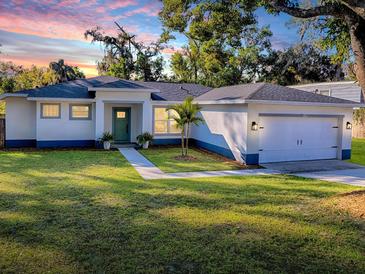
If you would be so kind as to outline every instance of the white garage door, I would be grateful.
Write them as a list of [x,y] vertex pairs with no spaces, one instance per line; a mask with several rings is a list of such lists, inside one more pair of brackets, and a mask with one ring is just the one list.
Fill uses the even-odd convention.
[[259,126],[259,162],[263,163],[289,161],[310,160],[329,159],[333,159],[337,157],[338,136],[338,118],[329,117],[307,117],[299,116],[295,117],[277,116],[261,116]]

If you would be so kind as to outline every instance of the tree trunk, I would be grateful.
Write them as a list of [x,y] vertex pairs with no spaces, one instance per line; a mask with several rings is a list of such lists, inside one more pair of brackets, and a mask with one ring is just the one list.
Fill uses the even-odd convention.
[[358,81],[362,89],[363,93],[365,97],[365,20],[360,17],[356,18],[349,18],[348,16],[347,21],[350,31],[351,43],[352,49],[354,53],[355,59],[356,64],[354,69]]
[[181,133],[181,145],[182,151],[181,152],[181,156],[184,156],[184,135],[185,133],[184,128]]
[[187,124],[187,128],[186,141],[186,149],[185,147],[186,152],[185,155],[188,156],[188,152],[189,144],[188,146],[189,140],[190,129],[189,131],[190,126],[191,125]]

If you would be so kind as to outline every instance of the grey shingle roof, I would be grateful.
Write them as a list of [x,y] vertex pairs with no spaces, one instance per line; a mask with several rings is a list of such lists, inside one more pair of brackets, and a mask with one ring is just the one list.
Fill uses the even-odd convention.
[[354,104],[355,102],[347,100],[316,94],[309,92],[283,86],[266,83],[250,83],[252,84],[247,84],[224,87],[214,89],[200,96],[195,100],[200,101],[208,101],[231,100],[239,100],[237,99],[248,100],[273,101],[288,101],[297,102],[320,103],[325,103]]
[[106,84],[112,82],[120,80],[114,77],[106,76],[100,76],[86,79],[80,79],[76,80],[48,86],[27,90],[16,92],[19,94],[28,94],[28,97],[36,97],[59,98],[80,98],[85,99],[90,98],[94,98],[94,94],[89,92],[87,88],[91,87]]
[[292,88],[266,83],[255,83],[215,88],[206,87],[198,84],[184,83],[152,82],[146,82],[123,80],[109,76],[99,76],[86,79],[81,79],[34,89],[17,92],[19,94],[26,94],[30,97],[65,98],[74,98],[91,99],[95,97],[95,93],[89,91],[89,88],[118,88],[141,89],[150,89],[159,90],[159,92],[152,92],[151,95],[152,100],[163,101],[182,101],[188,96],[193,96],[198,101],[207,101],[234,100],[238,99],[268,101],[287,101],[325,103],[342,103],[353,104],[356,102],[317,94]]
[[189,96],[197,97],[210,90],[211,88],[196,84],[157,82],[145,82],[126,80],[122,80],[118,78],[109,76],[99,76],[91,78],[75,80],[62,83],[34,89],[16,92],[19,94],[26,94],[30,97],[64,98],[74,98],[91,99],[95,97],[94,93],[89,91],[89,88],[118,88],[141,89],[153,89],[158,90],[161,92],[151,94],[152,100],[175,101],[179,101]]
[[145,86],[150,88],[159,90],[159,93],[152,93],[152,100],[173,101],[183,101],[186,97],[190,96],[197,97],[211,90],[212,88],[204,86],[198,84],[186,83],[180,83],[158,82],[138,82]]

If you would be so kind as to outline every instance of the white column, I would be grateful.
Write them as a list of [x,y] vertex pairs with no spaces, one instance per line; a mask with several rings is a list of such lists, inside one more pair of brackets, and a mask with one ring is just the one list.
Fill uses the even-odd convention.
[[143,105],[142,106],[142,115],[143,113],[142,122],[142,132],[147,132],[145,131],[152,133],[152,119],[153,121],[152,114],[153,116],[152,110],[152,106],[150,101],[144,101]]
[[104,102],[100,100],[98,100],[96,101],[95,114],[95,139],[98,140],[102,135],[104,131]]

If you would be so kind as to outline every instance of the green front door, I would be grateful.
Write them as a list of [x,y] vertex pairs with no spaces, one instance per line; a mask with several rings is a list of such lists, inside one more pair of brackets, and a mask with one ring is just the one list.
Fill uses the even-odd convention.
[[118,143],[129,142],[130,142],[130,108],[113,108],[113,132],[114,142]]

